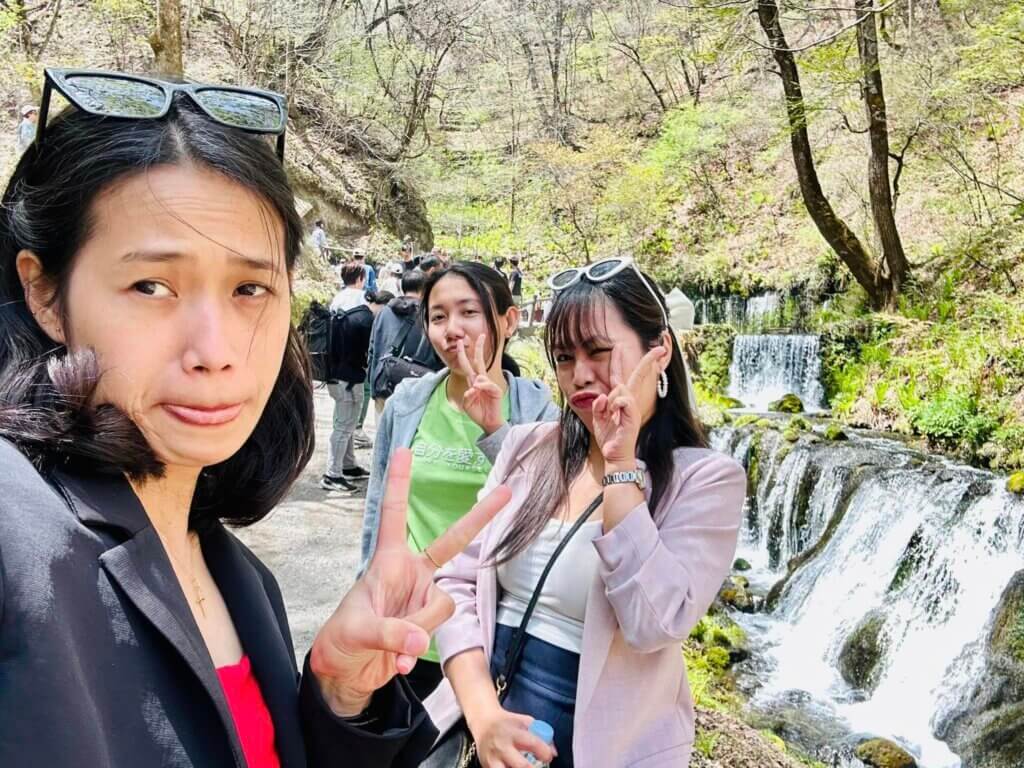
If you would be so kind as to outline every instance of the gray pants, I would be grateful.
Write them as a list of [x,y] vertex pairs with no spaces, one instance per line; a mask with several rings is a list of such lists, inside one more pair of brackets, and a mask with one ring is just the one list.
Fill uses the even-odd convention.
[[328,454],[326,474],[333,477],[341,476],[344,469],[350,469],[356,466],[353,441],[353,436],[357,428],[363,401],[363,383],[349,383],[340,381],[328,384],[328,391],[334,402],[333,427],[328,446]]

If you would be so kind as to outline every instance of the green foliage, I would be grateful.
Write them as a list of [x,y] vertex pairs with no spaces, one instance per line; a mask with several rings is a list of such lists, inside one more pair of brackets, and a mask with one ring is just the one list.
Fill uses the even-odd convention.
[[724,711],[734,711],[738,708],[739,700],[732,688],[727,672],[730,662],[729,649],[741,647],[746,639],[741,627],[726,619],[708,614],[701,619],[691,632],[688,641],[684,643],[683,649],[690,688],[696,704],[702,707]]
[[938,444],[951,448],[975,448],[985,442],[999,426],[999,417],[980,408],[976,395],[953,389],[940,389],[931,397],[915,408],[910,414],[911,423],[917,432]]
[[694,745],[695,750],[706,758],[709,759],[713,758],[715,748],[720,737],[718,733],[701,731],[696,734]]

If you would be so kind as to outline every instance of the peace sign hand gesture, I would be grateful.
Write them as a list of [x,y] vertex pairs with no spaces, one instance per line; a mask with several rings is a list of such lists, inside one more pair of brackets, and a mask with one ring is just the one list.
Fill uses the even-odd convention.
[[613,389],[607,394],[596,397],[592,407],[594,437],[600,447],[608,472],[613,467],[633,468],[636,458],[636,446],[643,417],[638,401],[641,395],[647,391],[660,371],[658,364],[670,353],[667,347],[660,345],[647,352],[627,380],[623,384],[623,364],[621,346],[614,346],[611,353],[610,372],[610,382]]
[[485,337],[481,335],[474,339],[458,340],[458,357],[460,370],[466,376],[469,386],[463,397],[462,406],[466,414],[490,436],[506,423],[502,413],[503,390],[490,377],[484,355]]
[[455,611],[452,599],[434,584],[434,572],[464,549],[512,496],[507,486],[498,486],[432,544],[425,553],[414,553],[407,546],[406,517],[412,453],[405,448],[396,450],[391,459],[382,505],[378,546],[366,573],[355,583],[317,635],[311,651],[310,665],[332,710],[343,717],[359,714],[367,707],[374,692],[390,681],[395,674],[407,674],[429,646],[429,637]]

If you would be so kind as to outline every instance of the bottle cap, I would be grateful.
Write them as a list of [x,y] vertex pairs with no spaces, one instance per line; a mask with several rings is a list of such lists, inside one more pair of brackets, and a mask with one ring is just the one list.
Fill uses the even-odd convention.
[[548,744],[553,743],[554,735],[553,726],[544,721],[534,719],[529,727],[529,731]]

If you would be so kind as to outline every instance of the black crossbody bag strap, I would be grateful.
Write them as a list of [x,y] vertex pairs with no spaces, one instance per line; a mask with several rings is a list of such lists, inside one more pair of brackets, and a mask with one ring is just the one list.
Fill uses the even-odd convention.
[[399,357],[408,336],[411,332],[416,321],[413,319],[406,323],[405,327],[401,335],[391,347],[391,356],[395,357]]
[[542,589],[555,562],[572,538],[603,502],[603,493],[597,496],[574,523],[569,531],[556,548],[544,568],[525,611],[523,618],[512,639],[504,668],[495,681],[499,703],[503,700],[506,692],[513,678],[525,645],[528,625],[541,594]]

